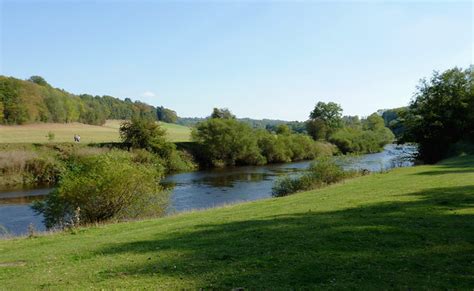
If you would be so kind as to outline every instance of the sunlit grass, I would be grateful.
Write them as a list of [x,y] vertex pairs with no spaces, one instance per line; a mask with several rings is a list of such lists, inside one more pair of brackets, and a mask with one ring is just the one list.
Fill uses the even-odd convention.
[[0,288],[12,289],[39,288],[79,289],[92,288],[176,289],[191,288],[228,289],[242,287],[253,289],[356,289],[360,290],[385,289],[472,289],[474,282],[474,156],[466,156],[445,161],[438,165],[399,169],[390,172],[361,177],[322,189],[289,196],[188,213],[160,219],[106,225],[82,229],[72,234],[68,232],[30,239],[18,239],[0,242]]

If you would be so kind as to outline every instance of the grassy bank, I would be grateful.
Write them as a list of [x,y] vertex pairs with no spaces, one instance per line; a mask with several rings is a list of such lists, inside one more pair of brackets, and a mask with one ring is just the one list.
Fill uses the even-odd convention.
[[151,288],[217,288],[221,287],[272,288],[280,287],[286,289],[304,287],[312,288],[403,289],[471,289],[474,285],[474,155],[447,160],[435,166],[423,166],[394,170],[388,173],[365,176],[323,189],[281,198],[271,199],[160,219],[109,225],[78,230],[75,234],[65,233],[35,238],[0,241],[0,276],[1,288],[11,289],[26,288]]
[[[119,134],[120,120],[109,120],[102,126],[97,126],[79,123],[62,124],[48,123],[8,126],[4,126],[0,125],[0,143],[48,143],[48,133],[51,132],[55,135],[53,142],[72,142],[74,134],[80,135],[82,143],[118,142],[120,138]],[[182,142],[190,140],[190,128],[174,124],[165,123],[161,123],[162,127],[166,129],[170,141],[175,142]]]

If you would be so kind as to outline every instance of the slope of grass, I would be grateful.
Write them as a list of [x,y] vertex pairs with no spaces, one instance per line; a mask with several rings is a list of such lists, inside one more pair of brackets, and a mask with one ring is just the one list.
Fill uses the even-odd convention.
[[[97,126],[78,123],[62,124],[47,123],[9,126],[0,126],[0,143],[48,143],[48,131],[55,134],[54,142],[73,142],[74,133],[80,135],[82,143],[116,142],[120,140],[119,134],[118,130],[121,122],[120,120],[109,120],[102,126]],[[190,135],[190,128],[174,124],[160,123],[167,131],[169,139],[174,142],[178,142],[189,141]]]
[[296,288],[369,289],[472,289],[474,285],[474,156],[465,156],[445,161],[437,165],[398,169],[388,173],[365,176],[323,189],[281,198],[265,200],[153,220],[105,225],[78,230],[75,234],[65,233],[35,238],[0,241],[0,281],[5,289],[32,288],[153,288],[219,288],[244,287],[252,289]]

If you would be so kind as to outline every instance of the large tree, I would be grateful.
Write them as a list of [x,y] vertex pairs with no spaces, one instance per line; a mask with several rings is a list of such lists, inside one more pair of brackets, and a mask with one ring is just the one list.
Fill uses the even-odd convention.
[[441,73],[435,71],[430,80],[423,79],[420,83],[415,98],[411,103],[409,109],[409,113],[406,119],[407,133],[403,139],[419,143],[419,152],[420,156],[425,162],[432,163],[438,161],[446,156],[451,145],[462,140],[474,137],[474,89],[472,80],[473,76],[472,67],[465,70],[458,68],[451,69]]
[[328,138],[331,133],[338,129],[342,127],[343,123],[342,116],[342,110],[341,106],[333,102],[318,102],[313,110],[310,114],[310,120],[308,123],[308,131],[314,139]]
[[123,122],[120,127],[120,135],[124,144],[130,148],[141,149],[145,149],[149,151],[155,152],[161,155],[167,155],[170,150],[172,150],[172,145],[166,139],[166,130],[160,127],[158,123],[152,120],[141,118],[135,118],[130,121]]
[[230,110],[226,108],[214,108],[212,114],[211,113],[211,118],[216,119],[235,119],[236,117],[236,116],[232,114]]

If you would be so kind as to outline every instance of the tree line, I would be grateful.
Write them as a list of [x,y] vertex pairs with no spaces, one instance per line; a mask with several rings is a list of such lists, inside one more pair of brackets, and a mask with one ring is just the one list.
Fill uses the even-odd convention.
[[104,124],[107,119],[124,119],[129,120],[134,117],[138,117],[172,123],[177,122],[177,115],[175,111],[162,107],[155,107],[139,101],[132,101],[129,97],[123,100],[110,96],[94,96],[87,94],[75,95],[64,90],[52,87],[45,79],[39,76],[33,76],[26,80],[22,80],[10,77],[0,76],[0,124],[22,124],[40,122],[51,122],[62,123],[79,122],[87,124],[98,125]]
[[394,141],[395,137],[391,130],[385,126],[384,120],[379,114],[374,113],[367,117],[362,119],[357,116],[343,116],[341,106],[333,102],[323,103],[325,102],[318,102],[313,110],[310,114],[310,118],[306,123],[308,133],[316,140],[326,140],[336,145],[342,153],[372,153],[381,151],[385,145]]
[[319,102],[310,115],[310,120],[305,122],[305,132],[296,132],[286,124],[282,123],[272,128],[255,128],[244,121],[239,120],[227,108],[221,109],[215,108],[209,118],[203,120],[195,125],[192,134],[193,141],[199,146],[195,155],[200,162],[210,166],[259,165],[270,163],[289,162],[293,161],[313,159],[320,156],[331,155],[337,152],[346,153],[361,153],[378,152],[387,144],[394,140],[394,135],[385,125],[382,117],[375,113],[363,120],[356,116],[342,116],[342,109],[338,104]]

